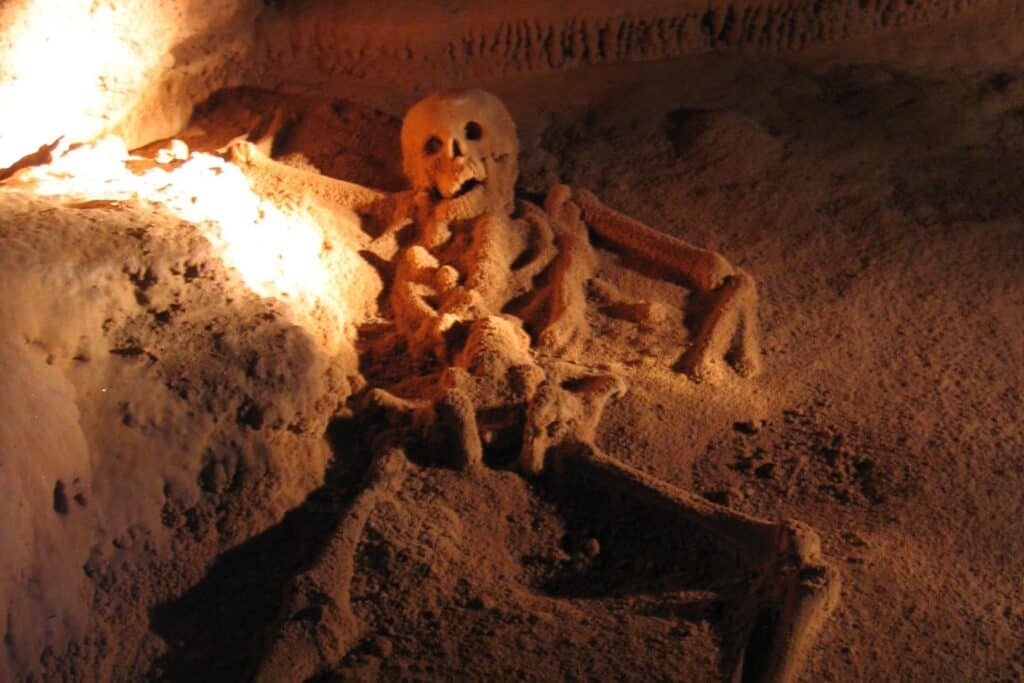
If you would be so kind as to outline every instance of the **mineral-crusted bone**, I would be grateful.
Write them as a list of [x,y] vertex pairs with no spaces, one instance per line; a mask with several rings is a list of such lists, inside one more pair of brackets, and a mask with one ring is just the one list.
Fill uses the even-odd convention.
[[760,349],[757,331],[757,298],[755,282],[748,274],[732,266],[718,253],[693,246],[677,238],[659,232],[604,205],[589,191],[581,190],[576,195],[587,224],[595,234],[622,249],[633,253],[664,271],[712,297],[711,308],[700,323],[693,342],[680,361],[679,367],[695,380],[717,375],[719,362],[732,349],[731,363],[742,376],[751,377],[760,372]]
[[407,475],[405,455],[392,444],[381,447],[371,463],[363,482],[363,487],[347,509],[314,565],[293,578],[286,588],[281,621],[269,644],[265,655],[254,678],[259,683],[277,683],[281,681],[304,681],[337,662],[361,637],[362,629],[351,608],[350,590],[357,547],[370,514],[381,501],[395,495]]
[[357,184],[308,172],[274,161],[255,145],[245,140],[236,140],[228,144],[223,151],[225,158],[242,168],[249,180],[257,191],[264,190],[268,180],[277,188],[285,183],[297,187],[303,187],[321,199],[335,205],[357,211],[369,211],[375,204],[384,200],[385,194]]
[[[734,367],[746,377],[757,372],[756,292],[752,278],[717,254],[663,234],[606,207],[591,193],[556,184],[541,208],[513,199],[518,143],[511,118],[497,97],[480,91],[431,96],[411,109],[402,126],[403,164],[412,184],[412,216],[393,215],[394,222],[413,222],[418,239],[397,253],[390,301],[395,329],[413,355],[433,354],[447,369],[406,397],[377,388],[369,390],[355,409],[385,417],[387,443],[424,444],[447,456],[447,464],[471,472],[484,464],[488,444],[511,429],[520,431],[518,467],[526,475],[541,475],[556,492],[607,487],[659,512],[667,519],[695,524],[724,541],[756,579],[733,628],[737,635],[727,653],[735,680],[788,681],[797,673],[808,644],[835,602],[839,578],[822,559],[816,534],[798,523],[773,523],[740,514],[654,479],[607,456],[594,445],[601,414],[609,399],[622,394],[626,385],[616,373],[566,361],[560,354],[574,341],[587,334],[585,285],[593,276],[597,261],[587,228],[606,242],[693,288],[711,303],[679,365],[697,380],[716,372],[731,348]],[[369,509],[385,487],[375,482],[353,508],[315,566],[297,579],[281,629],[261,673],[265,680],[298,670],[301,658],[303,678],[339,660],[357,632],[348,602],[351,560]],[[383,205],[383,197],[342,184],[335,193],[346,207],[372,211]],[[384,451],[388,463],[403,457],[401,447]],[[260,172],[275,168],[272,162],[257,160]],[[333,181],[321,181],[330,195]],[[312,608],[316,619],[303,619]]]
[[508,216],[514,209],[514,189],[518,171],[518,140],[514,123],[505,106],[492,94],[477,89],[445,95],[433,95],[419,102],[411,108],[404,118],[401,133],[403,167],[414,191],[425,192],[439,200],[444,199],[468,208],[457,212],[460,219],[471,219],[486,212]]
[[837,604],[841,582],[839,574],[822,556],[819,536],[806,525],[792,520],[774,523],[739,513],[656,479],[605,454],[590,443],[580,442],[549,450],[545,475],[557,491],[585,490],[598,491],[608,500],[629,500],[628,505],[650,507],[660,511],[666,520],[666,534],[672,533],[672,521],[700,526],[724,541],[739,557],[742,565],[754,573],[753,587],[734,616],[731,642],[726,642],[726,664],[730,681],[755,681],[761,683],[781,683],[794,680],[823,622]]
[[574,339],[588,331],[584,313],[586,309],[584,284],[592,278],[597,262],[596,254],[590,244],[586,226],[581,219],[580,209],[571,199],[571,191],[566,185],[556,185],[549,193],[545,202],[545,210],[555,227],[558,240],[558,255],[550,267],[551,273],[549,285],[538,293],[532,306],[540,306],[543,317],[536,323],[538,347],[551,351],[560,351],[570,345]]

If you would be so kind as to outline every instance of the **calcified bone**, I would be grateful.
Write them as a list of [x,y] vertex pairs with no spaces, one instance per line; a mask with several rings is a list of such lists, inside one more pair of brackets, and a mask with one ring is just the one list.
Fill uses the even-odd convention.
[[419,102],[411,108],[404,118],[401,133],[403,168],[414,190],[463,208],[452,210],[452,214],[463,221],[487,213],[510,215],[515,207],[514,187],[518,172],[518,141],[514,121],[498,98],[484,91],[474,90],[450,95],[434,95]]
[[550,267],[550,280],[547,287],[541,289],[520,315],[535,319],[538,347],[548,351],[559,351],[566,348],[580,335],[588,331],[584,315],[586,308],[584,285],[592,276],[596,263],[596,256],[589,242],[586,227],[582,222],[579,207],[570,200],[571,192],[567,186],[557,184],[549,193],[545,202],[545,211],[557,228],[558,252]]
[[286,600],[293,618],[282,624],[268,644],[267,653],[254,679],[260,683],[277,683],[281,681],[304,681],[340,659],[361,637],[361,627],[352,613],[349,594],[357,545],[370,514],[382,500],[395,495],[407,474],[405,454],[392,445],[382,445],[375,456],[363,481],[363,489],[355,498],[335,528],[330,540],[312,568],[295,577],[289,585]]
[[[411,201],[393,201],[390,207],[409,207],[412,215],[393,214],[394,224],[415,223],[417,239],[396,254],[390,301],[395,328],[412,354],[435,356],[447,368],[405,397],[372,387],[352,405],[366,423],[384,422],[383,444],[367,484],[315,565],[292,582],[284,609],[285,618],[259,674],[260,680],[301,680],[337,662],[359,635],[348,601],[353,555],[369,511],[380,497],[393,494],[402,453],[402,444],[424,443],[448,457],[448,465],[471,472],[483,467],[486,450],[512,433],[519,450],[518,469],[527,476],[540,475],[557,492],[604,490],[631,505],[654,509],[667,520],[695,524],[721,539],[756,579],[732,630],[739,634],[726,654],[734,680],[789,681],[797,673],[809,643],[834,605],[839,585],[835,571],[822,560],[817,535],[799,522],[772,523],[743,515],[651,478],[602,453],[593,443],[606,402],[626,391],[618,373],[565,361],[559,354],[587,332],[585,288],[597,265],[587,228],[608,243],[686,283],[710,299],[711,307],[679,365],[694,379],[714,374],[731,347],[733,364],[742,375],[754,375],[760,363],[756,335],[756,296],[752,279],[717,254],[660,233],[606,207],[590,193],[558,185],[549,192],[543,209],[514,199],[518,143],[511,117],[497,98],[481,91],[429,96],[409,111],[402,128],[403,164],[412,186]],[[323,178],[302,183],[349,209],[373,212],[387,203],[383,194]],[[260,174],[272,173],[278,166],[247,147],[239,157]]]
[[794,680],[814,639],[838,601],[841,582],[837,571],[823,559],[817,534],[807,526],[791,519],[777,524],[739,513],[660,481],[611,458],[589,443],[577,443],[550,450],[546,474],[556,491],[601,490],[608,504],[641,505],[658,510],[664,518],[666,535],[672,533],[673,524],[701,526],[733,549],[743,565],[755,573],[750,592],[733,621],[734,638],[726,646],[726,663],[730,681],[782,682]]
[[757,333],[756,286],[748,274],[732,266],[718,253],[694,247],[681,240],[659,232],[604,205],[590,192],[583,190],[578,193],[577,199],[587,223],[594,233],[622,249],[633,253],[667,273],[714,297],[711,310],[700,323],[695,339],[679,363],[680,369],[697,380],[717,374],[718,361],[732,349],[731,363],[742,376],[751,377],[760,372],[760,347]]
[[353,183],[310,173],[269,159],[269,148],[265,151],[255,144],[239,139],[228,144],[221,152],[225,158],[239,166],[244,172],[256,191],[262,194],[272,194],[271,186],[275,189],[285,185],[302,187],[325,202],[352,210],[366,212],[387,199],[387,194]]
[[[504,105],[492,94],[477,90],[429,97],[411,108],[402,124],[403,165],[416,197],[419,239],[400,256],[391,301],[397,324],[415,355],[429,352],[446,361],[455,353],[448,339],[475,321],[502,314],[513,299],[529,293],[535,300],[516,316],[543,339],[568,343],[582,323],[582,287],[591,274],[594,259],[577,211],[567,210],[568,189],[554,189],[549,202],[554,211],[543,212],[523,202],[520,217],[512,217],[517,205],[513,192],[518,172],[518,140],[514,124]],[[534,279],[544,270],[552,272],[550,286],[531,294]]]

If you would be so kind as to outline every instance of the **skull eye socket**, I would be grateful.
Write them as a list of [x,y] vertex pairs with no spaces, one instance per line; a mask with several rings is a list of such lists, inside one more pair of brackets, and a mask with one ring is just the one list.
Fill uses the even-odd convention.
[[475,121],[469,121],[465,127],[465,135],[467,139],[472,141],[481,139],[483,133],[481,125]]
[[439,138],[435,137],[430,137],[427,141],[424,146],[424,150],[427,155],[434,155],[440,150],[442,146],[442,142]]

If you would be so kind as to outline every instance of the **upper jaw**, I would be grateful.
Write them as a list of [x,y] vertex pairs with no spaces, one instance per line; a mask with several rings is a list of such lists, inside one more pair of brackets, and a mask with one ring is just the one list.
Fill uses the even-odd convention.
[[478,172],[467,171],[450,178],[436,178],[430,193],[439,199],[455,199],[467,194],[478,187],[482,187],[487,181],[486,173]]
[[434,178],[427,190],[434,206],[434,218],[447,221],[466,220],[478,217],[487,211],[487,175],[484,169],[477,170],[466,168],[454,174]]

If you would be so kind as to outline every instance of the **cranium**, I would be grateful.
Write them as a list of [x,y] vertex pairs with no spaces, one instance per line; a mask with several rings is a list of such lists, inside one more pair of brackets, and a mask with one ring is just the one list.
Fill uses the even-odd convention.
[[404,170],[414,190],[425,192],[437,203],[447,202],[451,204],[445,214],[465,220],[487,213],[510,215],[514,208],[514,188],[518,173],[518,157],[519,146],[514,122],[503,103],[495,96],[480,89],[433,95],[419,102],[410,109],[403,120],[401,138]]

